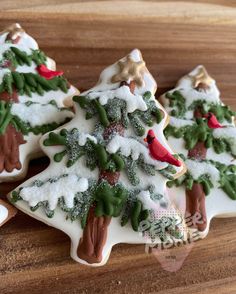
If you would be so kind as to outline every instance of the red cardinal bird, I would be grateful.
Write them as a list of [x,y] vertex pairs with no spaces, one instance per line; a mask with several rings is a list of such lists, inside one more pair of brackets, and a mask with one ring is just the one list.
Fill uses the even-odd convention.
[[46,65],[42,64],[38,66],[37,65],[37,70],[39,74],[43,77],[47,79],[51,79],[57,76],[63,75],[63,71],[54,71],[47,68]]
[[223,128],[223,127],[218,121],[216,117],[213,113],[210,112],[203,116],[203,117],[207,118],[208,122],[208,127],[214,129],[219,128]]
[[144,141],[148,143],[149,150],[152,157],[157,160],[164,162],[167,162],[171,164],[179,167],[181,166],[181,162],[177,159],[163,146],[160,143],[155,136],[155,134],[153,130],[149,130],[147,136],[144,140]]

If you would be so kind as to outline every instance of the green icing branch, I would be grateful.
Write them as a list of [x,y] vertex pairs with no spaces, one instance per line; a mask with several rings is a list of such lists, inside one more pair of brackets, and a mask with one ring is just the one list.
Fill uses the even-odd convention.
[[154,101],[150,99],[151,97],[151,92],[144,92],[143,98],[147,106],[147,110],[145,111],[136,110],[132,113],[127,114],[126,105],[125,101],[121,99],[116,98],[108,100],[108,102],[105,106],[100,104],[98,98],[91,100],[85,96],[74,96],[73,100],[79,104],[81,108],[86,111],[86,119],[89,119],[98,114],[99,121],[105,128],[111,123],[117,122],[121,122],[124,127],[128,129],[128,124],[130,123],[134,130],[137,136],[143,136],[145,132],[145,129],[143,125],[152,126],[155,122],[158,123],[163,119],[163,115],[160,109],[156,105]]
[[178,138],[184,137],[183,138],[185,141],[185,146],[187,150],[194,148],[194,147],[199,141],[204,142],[208,139],[212,132],[212,130],[208,127],[206,122],[205,119],[198,118],[192,125],[190,125],[178,128],[174,126],[170,125],[168,125],[164,131],[165,136],[167,137],[172,136]]
[[216,169],[217,167],[220,172],[220,186],[225,193],[233,200],[236,200],[236,166],[234,165],[225,165],[217,162],[215,163]]
[[[233,165],[227,165],[211,160],[204,160],[201,162],[206,162],[213,165],[218,169],[219,173],[220,180],[219,181],[219,186],[231,199],[236,200],[236,166],[232,164]],[[184,174],[184,175],[177,179],[170,181],[167,182],[167,186],[169,187],[185,185],[186,189],[191,190],[192,188],[193,183],[198,183],[202,184],[204,191],[206,195],[209,195],[212,188],[214,187],[212,182],[210,179],[210,175],[206,174],[202,174],[198,179],[194,179],[189,172],[188,172]]]
[[[74,200],[74,204],[72,208],[68,208],[65,203],[64,197],[63,196],[58,199],[58,205],[63,211],[67,213],[66,219],[73,221],[80,220],[82,228],[86,227],[85,226],[87,217],[89,209],[94,200],[96,188],[96,182],[90,179],[88,190],[84,192],[79,192],[75,194]],[[48,201],[41,201],[35,206],[30,209],[35,212],[39,207],[42,207],[47,217],[52,218],[54,215],[55,211],[49,209]],[[44,182],[37,180],[33,182],[31,186],[37,186],[39,187],[43,185],[48,182],[57,182],[60,178],[69,176],[66,173],[56,178],[51,178]],[[23,188],[22,186],[18,191],[16,190],[12,192],[11,202],[14,203],[23,200],[21,196],[21,191]]]
[[59,162],[63,159],[63,157],[67,155],[68,159],[66,164],[68,168],[69,167],[75,164],[82,156],[86,156],[86,165],[92,170],[96,168],[98,164],[101,166],[106,166],[108,161],[107,158],[107,154],[103,146],[95,143],[88,138],[84,146],[79,145],[79,138],[81,134],[79,133],[78,129],[75,128],[69,131],[63,129],[58,133],[53,132],[49,133],[48,138],[44,140],[44,146],[64,146],[65,148],[64,150],[54,155],[54,161]]
[[199,177],[198,179],[194,179],[190,173],[188,171],[187,173],[180,177],[180,178],[170,181],[167,182],[167,186],[170,188],[174,186],[174,185],[178,187],[178,186],[185,185],[185,186],[187,190],[191,190],[194,183],[198,183],[202,185],[205,195],[209,195],[210,193],[210,191],[213,187],[213,185],[208,174],[204,174]]
[[[11,124],[15,127],[16,130],[20,132],[24,135],[27,135],[32,132],[36,135],[40,134],[44,134],[60,126],[61,125],[55,122],[32,127],[29,122],[25,122],[15,115],[12,115],[11,112],[12,103],[3,101],[0,101],[0,135],[4,134],[8,125]],[[64,119],[66,120],[60,124],[67,123],[69,119]],[[63,111],[64,108],[60,109]],[[27,104],[30,106],[30,103]]]
[[54,157],[54,161],[59,162],[61,161],[66,154],[68,155],[67,166],[68,167],[72,166],[81,156],[86,154],[87,144],[83,145],[85,146],[80,146],[78,142],[78,135],[77,129],[72,129],[70,132],[65,129],[62,129],[58,134],[54,132],[49,133],[48,138],[44,140],[44,145],[47,146],[53,146],[57,145],[61,146],[65,146],[65,149],[61,152],[55,154]]
[[213,148],[218,155],[224,152],[230,152],[235,158],[235,155],[231,147],[230,139],[224,138],[215,138],[213,135],[213,129],[209,128],[207,124],[206,119],[202,118],[197,118],[195,122],[191,125],[186,126],[178,128],[169,124],[164,131],[166,138],[172,136],[176,138],[183,138],[185,142],[185,146],[187,150],[193,149],[198,142],[204,142],[206,148]]
[[25,64],[29,66],[31,66],[32,62],[32,58],[25,53],[27,52],[22,51],[16,47],[10,47],[10,50],[14,53],[15,57],[16,60],[18,64],[22,65]]
[[186,143],[186,149],[190,150],[190,149],[194,148],[198,141],[199,143],[199,141],[204,143],[211,134],[211,130],[207,125],[206,121],[204,119],[198,118],[194,124],[188,128],[188,129],[184,134],[184,139]]
[[139,225],[141,221],[146,220],[149,216],[149,211],[145,209],[143,209],[143,205],[141,201],[139,200],[137,200],[134,204],[131,211],[131,217],[130,215],[131,223],[132,227],[134,231],[139,231]]
[[[120,183],[112,187],[108,182],[104,181],[98,184],[95,181],[91,180],[89,182],[89,187],[87,191],[83,192],[76,193],[74,199],[74,204],[72,208],[68,208],[65,203],[63,196],[58,199],[58,205],[63,211],[67,213],[67,219],[74,221],[80,219],[82,228],[86,223],[87,215],[90,207],[95,200],[97,202],[95,212],[96,216],[104,216],[102,215],[117,217],[120,215],[123,209],[126,204],[128,192]],[[41,206],[44,210],[46,215],[50,218],[54,216],[54,210],[49,209],[48,201],[42,201],[35,206],[30,209],[35,212]],[[69,176],[65,174],[55,179],[51,178],[44,182],[37,180],[33,182],[31,186],[35,186],[39,187],[43,185],[48,182],[55,182],[62,177]],[[13,203],[23,200],[21,196],[21,190],[24,188],[22,187],[18,190],[13,191],[11,201]]]
[[[151,210],[144,209],[144,204],[136,196],[142,191],[137,189],[131,190],[127,190],[123,185],[119,183],[113,186],[104,180],[99,183],[93,180],[89,180],[89,186],[87,191],[75,193],[74,198],[74,204],[72,208],[67,207],[63,196],[58,199],[58,207],[66,213],[66,219],[73,221],[80,221],[82,228],[85,227],[89,210],[94,201],[96,202],[95,214],[97,217],[104,216],[121,217],[121,225],[125,226],[129,220],[134,231],[140,231],[144,233],[149,233],[150,237],[154,238],[158,237],[162,240],[166,239],[168,234],[176,237],[179,232],[176,228],[176,223],[174,219],[170,218],[169,221],[164,217],[157,219],[156,218]],[[54,210],[50,210],[48,201],[38,202],[37,205],[31,208],[32,211],[36,211],[40,207],[43,209],[47,217],[50,218],[54,216],[55,212]],[[55,183],[62,177],[67,177],[69,174],[64,174],[56,178],[51,178],[44,182],[37,180],[33,182],[31,186],[36,186],[40,187],[46,183]],[[21,191],[23,187],[20,188],[12,193],[11,202],[15,203],[23,200],[21,196]],[[163,196],[155,193],[152,186],[148,188],[151,198],[156,202],[163,198]],[[140,226],[143,221],[149,224],[149,227],[142,231],[142,226]],[[56,142],[59,138],[55,138]],[[157,225],[159,229],[157,231]]]
[[95,194],[96,205],[95,212],[96,216],[104,216],[102,215],[109,216],[117,217],[120,215],[127,197],[127,191],[122,185],[118,184],[114,186],[111,186],[107,181],[103,181],[97,186]]
[[173,179],[173,175],[177,173],[176,169],[172,166],[174,165],[168,165],[167,167],[159,171],[163,176],[170,180],[172,180]]
[[189,110],[193,110],[198,109],[203,115],[209,113],[209,112],[213,113],[216,117],[218,121],[222,123],[225,120],[229,122],[232,122],[232,117],[236,115],[236,112],[232,111],[229,106],[219,104],[211,103],[207,103],[206,101],[202,100],[196,100],[198,101],[194,101],[189,107]]
[[[142,191],[139,189],[136,189],[128,191],[126,202],[124,208],[122,212],[121,221],[121,225],[124,226],[128,223],[129,219],[131,222],[132,228],[136,231],[138,231],[138,229],[140,222],[147,219],[150,215],[150,211],[143,208],[143,204],[139,199],[138,201],[137,195]],[[162,199],[163,195],[155,193],[154,191],[154,187],[153,186],[149,186],[147,190],[149,190],[151,199],[156,202]]]
[[67,219],[74,221],[80,219],[82,229],[83,228],[84,228],[86,224],[87,217],[90,207],[94,201],[95,197],[96,188],[96,184],[95,181],[90,181],[88,190],[82,193],[78,193],[75,195],[73,208],[68,208],[66,205],[63,197],[59,199],[59,203],[58,204],[61,209],[67,213]]
[[92,102],[94,105],[98,114],[100,122],[101,122],[104,127],[108,127],[110,123],[108,118],[107,115],[105,108],[103,107],[97,99],[94,99]]
[[186,109],[185,103],[186,101],[184,97],[181,93],[180,91],[176,90],[175,91],[171,93],[171,92],[166,93],[165,97],[169,100],[169,104],[172,109],[170,114],[175,117],[183,118],[188,110],[193,110],[193,111],[197,109],[203,114],[209,113],[210,112],[214,114],[217,118],[219,122],[223,122],[225,120],[229,122],[232,122],[232,117],[236,115],[236,112],[232,111],[229,106],[221,105],[223,104],[210,103],[204,100],[199,100],[195,101],[187,108]]
[[169,103],[170,107],[175,108],[171,110],[171,115],[175,117],[183,117],[187,110],[185,106],[185,99],[180,92],[181,91],[175,90],[174,92],[170,93],[171,92],[166,93],[165,97],[169,99]]
[[14,71],[16,72],[7,73],[3,76],[3,80],[0,86],[0,93],[6,91],[10,94],[12,94],[14,86],[18,90],[20,95],[26,95],[32,98],[32,93],[38,93],[41,97],[44,93],[44,91],[49,92],[47,91],[53,90],[55,91],[60,89],[65,93],[67,93],[69,87],[65,78],[61,76],[55,77],[49,80],[48,80],[41,76],[37,74],[31,73],[21,73]]
[[16,116],[13,116],[13,117],[11,122],[14,127],[23,134],[26,135],[27,135],[30,133],[32,133],[36,135],[43,134],[44,134],[51,131],[55,129],[61,125],[68,122],[71,119],[67,118],[63,121],[64,122],[58,123],[54,122],[37,126],[32,127],[29,123],[26,123]]
[[[102,170],[112,172],[119,172],[123,170],[127,173],[127,176],[132,185],[136,186],[140,183],[140,179],[138,176],[138,169],[142,170],[142,171],[151,176],[154,176],[156,172],[155,166],[146,163],[142,154],[137,160],[133,160],[131,156],[126,157],[119,152],[113,154],[107,153],[105,146],[107,142],[103,140],[99,143],[95,143],[90,139],[88,137],[86,142],[84,146],[79,145],[79,139],[81,134],[79,133],[78,129],[75,128],[69,131],[63,128],[59,133],[52,132],[48,134],[48,138],[44,142],[44,146],[56,146],[56,145],[65,147],[62,151],[54,155],[54,161],[59,162],[67,155],[67,161],[66,165],[69,167],[76,163],[83,155],[86,160],[86,166],[92,170],[98,167]],[[172,178],[172,174],[177,172],[169,166],[161,172],[166,178]]]
[[[124,226],[128,223],[129,220],[134,231],[140,231],[143,233],[148,234],[151,239],[153,240],[158,237],[163,241],[167,240],[167,236],[173,236],[171,237],[181,238],[182,236],[178,228],[177,219],[170,217],[165,217],[157,218],[152,210],[144,209],[143,203],[136,197],[141,191],[136,189],[129,191],[128,197],[123,212],[121,219],[121,225]],[[148,189],[150,193],[151,199],[158,201],[163,198],[163,195],[157,194],[153,191],[153,187],[150,186]]]
[[37,66],[41,64],[46,64],[46,55],[41,50],[37,49],[35,50],[31,49],[32,51],[32,53],[31,54],[27,54],[26,52],[19,49],[19,48],[11,46],[8,50],[3,53],[3,58],[1,62],[1,63],[4,67],[4,65],[8,60],[10,63],[10,64],[13,68],[17,68],[17,66],[22,66],[26,64],[27,66],[31,66],[33,61]]
[[0,135],[2,135],[4,134],[9,123],[11,122],[12,118],[11,111],[10,113],[11,107],[11,103],[6,102],[4,101],[0,101]]

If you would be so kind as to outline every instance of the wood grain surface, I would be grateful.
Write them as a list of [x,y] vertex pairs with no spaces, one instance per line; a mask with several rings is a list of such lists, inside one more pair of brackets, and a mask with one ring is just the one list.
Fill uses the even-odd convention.
[[[158,95],[173,87],[178,78],[199,64],[204,64],[218,83],[224,102],[236,109],[236,9],[236,1],[213,0],[209,1],[100,1],[38,0],[32,1],[0,0],[0,29],[13,22],[20,22],[25,29],[37,39],[41,47],[46,53],[57,61],[58,68],[64,70],[69,80],[82,90],[87,89],[95,83],[101,70],[126,54],[135,47],[140,48],[149,69],[158,83]],[[119,245],[114,247],[108,264],[100,268],[90,268],[76,263],[69,258],[70,239],[61,232],[45,225],[19,212],[17,216],[1,228],[0,235],[0,293],[114,293],[195,293],[225,293],[236,294],[236,219],[217,219],[212,222],[210,233],[206,239],[196,243],[181,269],[175,273],[170,273],[163,270],[153,255],[145,254],[144,245]],[[31,162],[27,178],[46,168],[48,163],[47,158]],[[0,184],[0,193],[2,198],[20,183]]]

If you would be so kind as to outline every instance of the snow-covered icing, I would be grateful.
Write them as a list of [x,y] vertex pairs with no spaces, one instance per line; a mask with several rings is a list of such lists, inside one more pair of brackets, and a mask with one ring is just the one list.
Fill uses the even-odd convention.
[[36,103],[32,104],[29,106],[26,105],[21,103],[16,103],[12,105],[11,113],[17,116],[22,120],[29,123],[33,127],[37,126],[54,122],[59,123],[66,119],[67,118],[72,118],[74,114],[73,113],[73,112],[66,109],[59,109],[55,106],[50,104],[46,104],[44,105]]
[[236,128],[234,127],[222,127],[224,128],[220,128],[214,129],[213,134],[214,137],[219,138],[234,138],[235,140],[236,136]]
[[116,151],[120,151],[122,155],[127,156],[125,157],[131,156],[133,160],[137,160],[141,154],[142,155],[143,155],[145,163],[153,165],[158,169],[162,169],[166,167],[167,167],[168,164],[154,159],[150,156],[149,150],[146,146],[135,139],[131,138],[126,138],[119,135],[115,135],[111,140],[106,147],[107,151],[112,154],[118,152]]
[[86,143],[88,139],[96,144],[97,143],[97,139],[96,137],[86,133],[74,132],[73,132],[69,134],[68,133],[67,138],[68,144],[73,144],[77,141],[80,146],[84,146]]
[[143,204],[144,209],[152,210],[155,211],[159,209],[159,205],[158,203],[153,201],[150,197],[150,192],[148,191],[142,191],[137,195],[137,199],[139,199]]
[[[38,49],[38,45],[36,41],[30,36],[25,32],[21,32],[21,37],[18,43],[17,42],[17,46],[22,46],[26,49],[24,50],[28,50],[28,48],[34,49]],[[5,44],[7,35],[8,35],[8,32],[7,32],[0,34],[0,44],[1,46]],[[20,28],[22,27],[18,24],[16,24],[16,27]],[[9,44],[13,46],[15,45],[13,44]]]
[[[175,203],[177,208],[182,211],[183,214],[190,209],[192,214],[194,213],[193,209],[197,212],[206,213],[206,221],[204,231],[198,232],[202,239],[207,236],[212,218],[220,216],[221,217],[236,216],[236,201],[229,197],[227,192],[227,188],[231,191],[234,190],[233,183],[228,182],[229,186],[222,187],[224,179],[212,161],[221,163],[225,165],[235,165],[235,160],[230,152],[226,151],[218,154],[215,149],[215,141],[214,146],[206,149],[206,158],[202,161],[186,159],[185,164],[190,175],[196,180],[203,175],[208,175],[213,185],[208,192],[207,185],[202,185],[205,191],[210,193],[200,201],[201,195],[194,194],[195,189],[192,190],[192,195],[188,194],[186,189],[187,181],[184,181],[181,186],[174,186],[168,190],[168,194],[171,200]],[[196,119],[194,116],[194,107],[188,107],[197,100],[201,100],[203,106],[211,104],[217,104],[217,106],[224,105],[220,98],[220,93],[214,80],[212,80],[202,66],[197,66],[192,72],[180,79],[175,88],[167,93],[172,93],[178,89],[186,101],[180,101],[182,105],[178,105],[182,111],[181,106],[185,107],[186,111],[183,116],[186,120],[182,120],[171,117],[170,124],[179,128],[185,125],[186,121],[190,126]],[[236,146],[234,142],[236,137],[234,124],[232,128],[226,128],[212,129],[214,138],[227,138],[231,148]],[[190,151],[186,149],[185,138],[177,138],[170,136],[168,140],[173,149],[187,158]],[[163,104],[170,115],[175,106],[171,106],[170,101],[165,94],[160,98]],[[205,82],[211,87],[207,90],[195,90],[193,87]],[[220,121],[223,126],[231,124],[225,121]],[[204,152],[196,154],[205,157]],[[234,175],[232,174],[229,178],[232,179]],[[201,149],[200,143],[198,148]],[[197,152],[197,148],[194,150]],[[182,179],[184,180],[184,174]]]
[[208,103],[213,103],[220,104],[222,103],[220,99],[220,93],[216,85],[216,81],[212,79],[211,83],[209,85],[209,89],[208,89],[204,91],[199,91],[193,88],[193,77],[198,74],[198,73],[202,66],[200,66],[202,65],[198,66],[191,72],[187,75],[182,78],[178,83],[176,88],[168,92],[171,93],[177,90],[181,92],[181,93],[185,99],[185,104],[187,108],[195,101],[202,100],[207,102]]
[[32,53],[32,49],[30,47],[26,46],[23,43],[22,45],[9,43],[3,43],[5,44],[1,44],[0,49],[0,54],[1,56],[12,47],[18,48],[19,50],[23,51],[29,55],[33,54]]
[[[221,100],[220,99],[220,93],[216,85],[215,79],[211,79],[211,81],[209,84],[209,89],[204,90],[200,90],[194,89],[194,78],[199,72],[202,68],[204,66],[200,65],[199,65],[192,71],[187,75],[181,78],[178,82],[175,88],[169,91],[168,92],[168,93],[172,93],[176,91],[179,91],[185,99],[185,106],[187,110],[188,110],[189,106],[193,104],[196,101],[204,101],[209,104],[211,103],[216,104],[223,104]],[[165,99],[164,98],[163,103],[167,108],[166,109],[168,113],[171,111],[172,107],[169,106],[169,101]],[[185,118],[189,119],[193,118],[193,111],[188,111],[185,114]]]
[[108,100],[116,98],[120,99],[125,101],[127,106],[127,113],[131,113],[138,109],[142,111],[146,111],[147,110],[147,106],[145,102],[142,97],[143,96],[132,94],[129,88],[129,87],[124,85],[124,86],[118,88],[113,90],[108,90],[101,92],[91,92],[86,96],[91,99],[95,99],[99,97],[99,102],[103,105],[107,104]]
[[[87,91],[82,93],[81,95],[86,95],[92,91],[105,91],[118,88],[119,84],[120,83],[111,83],[111,77],[117,73],[119,69],[118,62],[115,63],[107,67],[101,72],[99,80],[96,86]],[[157,86],[156,82],[152,76],[146,68],[146,70],[143,75],[143,80],[144,82],[142,87],[136,87],[133,94],[137,94],[141,95],[146,92],[144,91],[150,91],[153,95],[156,90]],[[142,60],[141,52],[137,49],[133,49],[130,53],[131,58],[136,62],[138,62]],[[125,61],[127,57],[123,57],[125,58],[120,59],[120,61]]]
[[21,191],[21,195],[22,199],[28,202],[30,207],[36,206],[40,202],[44,201],[48,201],[49,209],[53,210],[56,208],[59,198],[63,197],[66,205],[68,208],[72,208],[74,204],[74,197],[77,192],[85,192],[88,188],[88,178],[82,178],[78,179],[77,175],[71,174],[61,178],[54,182],[48,181],[39,187],[36,185],[29,187],[24,187]]
[[5,206],[1,205],[0,206],[0,226],[1,224],[2,223],[7,219],[8,215],[8,210]]
[[[48,91],[44,91],[43,95],[39,95],[37,92],[31,91],[31,98],[25,94],[21,95],[18,90],[18,103],[13,103],[11,110],[11,114],[16,115],[25,122],[27,122],[33,127],[51,123],[53,122],[60,123],[64,122],[66,118],[72,118],[74,115],[72,111],[63,109],[65,106],[70,107],[72,106],[72,96],[79,92],[72,86],[70,86],[67,93],[65,93],[59,89],[55,91],[52,90]],[[23,177],[26,173],[29,159],[37,157],[41,154],[38,143],[40,136],[31,133],[27,136],[23,136],[26,143],[19,146],[19,155],[22,165],[22,169],[15,169],[11,172],[3,171],[0,175],[0,181],[13,180]],[[33,51],[39,49],[37,42],[25,32],[20,32],[20,38],[16,44],[6,41],[7,34],[9,33],[4,31],[0,36],[0,60],[2,61],[4,52],[8,51],[12,47],[18,48],[20,51],[24,51],[27,55],[31,55]],[[30,72],[37,75],[36,65],[33,61],[30,67],[26,64],[20,65],[18,63],[16,70],[18,72],[25,73]],[[55,61],[48,57],[46,57],[46,64],[49,69],[56,70],[56,66]],[[4,68],[0,68],[0,85],[2,82],[3,76],[8,73],[11,73],[10,69]],[[49,104],[53,100],[57,107]],[[29,106],[24,104],[30,102],[34,103]],[[17,25],[20,29],[20,25]]]
[[[127,86],[119,87],[121,83],[111,83],[111,77],[118,73],[119,67],[117,62],[104,70],[100,76],[98,84],[93,88],[81,94],[83,96],[89,96],[90,99],[101,98],[100,103],[104,105],[111,99],[116,97],[125,100],[128,112],[138,110],[145,111],[147,107],[142,97],[146,91],[150,91],[153,101],[156,88],[156,83],[146,68],[143,77],[144,83],[139,87],[135,87],[133,95]],[[166,186],[167,178],[157,171],[155,176],[150,176],[141,169],[138,169],[136,174],[140,181],[135,187],[129,179],[125,170],[119,172],[119,176],[118,183],[130,192],[135,190],[144,192],[139,193],[138,198],[143,204],[143,208],[158,211],[162,209],[163,216],[170,215],[169,213],[174,211],[177,216],[176,208],[168,201],[164,201],[166,193]],[[78,178],[83,177],[92,180],[98,181],[101,176],[98,166],[92,171],[86,166],[86,158],[83,156],[70,167],[66,166],[68,156],[63,157],[62,161],[58,162],[53,161],[54,155],[60,152],[64,153],[64,146],[44,146],[43,141],[49,137],[46,134],[41,140],[41,146],[44,152],[50,157],[51,161],[50,166],[40,174],[29,180],[16,189],[23,187],[23,192],[26,187],[32,188],[32,184],[34,180],[44,181],[64,173],[76,175]],[[17,201],[15,205],[28,214],[63,231],[70,236],[72,243],[71,254],[72,258],[79,262],[88,264],[79,258],[77,249],[83,233],[83,230],[79,221],[73,222],[66,218],[66,213],[56,206],[54,217],[49,219],[41,209],[31,212],[27,202],[23,201]],[[140,137],[140,141],[133,138],[138,136],[136,136],[130,124],[123,134],[129,138],[116,135],[109,141],[106,147],[107,152],[111,154],[120,152],[125,156],[131,156],[135,161],[141,154],[145,162],[155,166],[157,170],[167,167],[167,163],[155,160],[149,155],[149,150],[143,141],[143,137]],[[61,129],[73,130],[75,128],[79,131],[75,134],[75,138],[70,138],[73,132],[69,133],[67,137],[68,143],[77,141],[81,145],[85,144],[88,139],[95,143],[100,141],[101,136],[95,127],[98,121],[98,117],[96,116],[86,120],[84,110],[77,103],[75,107],[76,113],[75,118],[66,125],[55,131],[58,135]],[[104,245],[101,264],[91,264],[94,265],[101,265],[105,263],[110,253],[112,246],[120,242],[127,243],[143,243],[148,242],[142,235],[134,231],[129,222],[126,226],[122,227],[120,223],[120,217],[112,217],[107,233],[107,239]],[[53,197],[56,191],[61,191],[58,195],[60,198],[65,193],[64,186],[76,193],[75,185],[72,183],[64,183],[60,185],[56,181],[49,184],[54,185],[54,187],[49,187],[50,192],[46,194],[47,189],[44,187],[47,183],[38,188],[39,194],[35,202],[41,201],[40,195],[46,195],[46,199]],[[173,153],[170,147],[167,143],[163,134],[163,129],[166,123],[167,115],[163,108],[164,118],[159,124],[156,124],[152,127],[157,135],[159,135],[158,139],[162,145]],[[159,201],[152,200],[148,189],[151,185],[156,193],[163,195],[162,202],[166,204],[161,209]],[[143,59],[139,50],[135,49],[130,54],[131,58],[136,62]],[[29,189],[27,201],[31,200],[30,195],[35,194]],[[144,125],[146,132],[150,128]],[[157,106],[162,109],[162,107],[156,102]],[[120,60],[126,61],[126,57]],[[52,192],[52,196],[48,195]]]
[[92,140],[96,145],[97,141],[97,138],[89,134],[87,134],[81,133],[79,137],[79,138],[78,142],[80,146],[84,146],[86,143],[88,138],[91,142]]
[[[76,89],[72,86],[68,89],[68,93],[66,94],[60,90],[53,91],[53,90],[46,92],[44,92],[43,96],[42,96],[37,93],[32,93],[32,97],[30,99],[31,101],[42,104],[46,104],[54,100],[58,107],[63,107],[66,101],[65,100],[69,97],[74,95],[76,91]],[[19,99],[18,97],[20,103],[25,103],[25,102],[29,101],[29,97],[25,95],[19,95]]]
[[196,160],[192,160],[188,159],[185,162],[185,163],[188,169],[188,171],[196,181],[200,176],[207,174],[208,175],[209,175],[211,180],[215,186],[218,186],[218,182],[220,178],[220,175],[218,170],[215,166],[210,163],[204,162],[202,161],[200,162]]
[[169,123],[170,125],[175,127],[178,128],[179,128],[191,125],[194,123],[192,120],[189,120],[176,118],[172,116],[171,115]]
[[32,66],[24,66],[26,65],[19,66],[18,64],[17,68],[17,72],[22,73],[31,73],[36,74],[38,73],[36,67],[36,65],[33,61],[31,65]]
[[236,155],[236,128],[234,127],[229,127],[231,126],[227,127],[226,127],[214,129],[213,134],[214,137],[217,138],[223,138],[228,140],[229,143],[230,141],[230,146],[233,154]]

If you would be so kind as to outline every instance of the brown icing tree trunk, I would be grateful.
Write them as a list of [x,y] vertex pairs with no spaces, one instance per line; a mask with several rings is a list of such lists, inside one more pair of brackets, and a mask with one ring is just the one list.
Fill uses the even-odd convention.
[[[83,235],[80,240],[80,242],[77,251],[78,256],[89,263],[101,263],[103,256],[103,249],[107,239],[107,235],[108,227],[111,221],[111,217],[107,216],[96,217],[94,212],[95,204],[90,208],[87,220],[86,225],[83,231]],[[100,170],[99,181],[106,180],[110,185],[114,185],[118,182],[120,174],[119,172],[112,172]],[[114,132],[115,132],[122,136],[124,135],[124,128],[121,123],[111,123],[105,130],[103,134],[104,139],[106,139]],[[122,82],[119,86],[128,85],[132,93],[134,92],[135,84],[132,80],[129,85],[125,82]]]
[[95,206],[92,206],[89,211],[86,225],[83,231],[83,236],[80,241],[77,251],[79,257],[84,260],[91,264],[93,263],[97,263],[101,262],[102,258],[102,251],[107,239],[107,232],[109,224],[110,224],[111,218],[106,216],[96,217],[94,212]]
[[[189,226],[196,228],[200,231],[204,231],[206,228],[207,224],[207,220],[205,204],[205,196],[206,198],[202,185],[199,183],[194,183],[191,190],[186,190],[186,213],[187,217],[191,216],[191,225]],[[205,147],[205,143],[199,141],[195,146],[193,149],[189,150],[188,155],[188,157],[193,158],[197,160],[202,160],[206,158],[207,148]],[[194,113],[194,118],[202,117],[201,113],[197,108]]]
[[[21,169],[22,166],[20,160],[19,147],[20,145],[25,143],[26,142],[23,137],[22,133],[18,132],[11,124],[9,124],[6,129],[4,133],[5,134],[0,135],[0,173],[6,170],[7,172],[11,172],[15,169]],[[18,101],[18,95],[16,91],[14,90],[12,94],[10,94],[6,92],[1,93],[0,96],[0,101],[12,102],[17,103]]]
[[25,143],[25,141],[22,134],[15,129],[11,124],[9,124],[4,134],[0,136],[0,173],[6,170],[7,172],[11,172],[15,169],[21,169],[22,166],[20,160],[19,151],[19,147],[20,145]]

